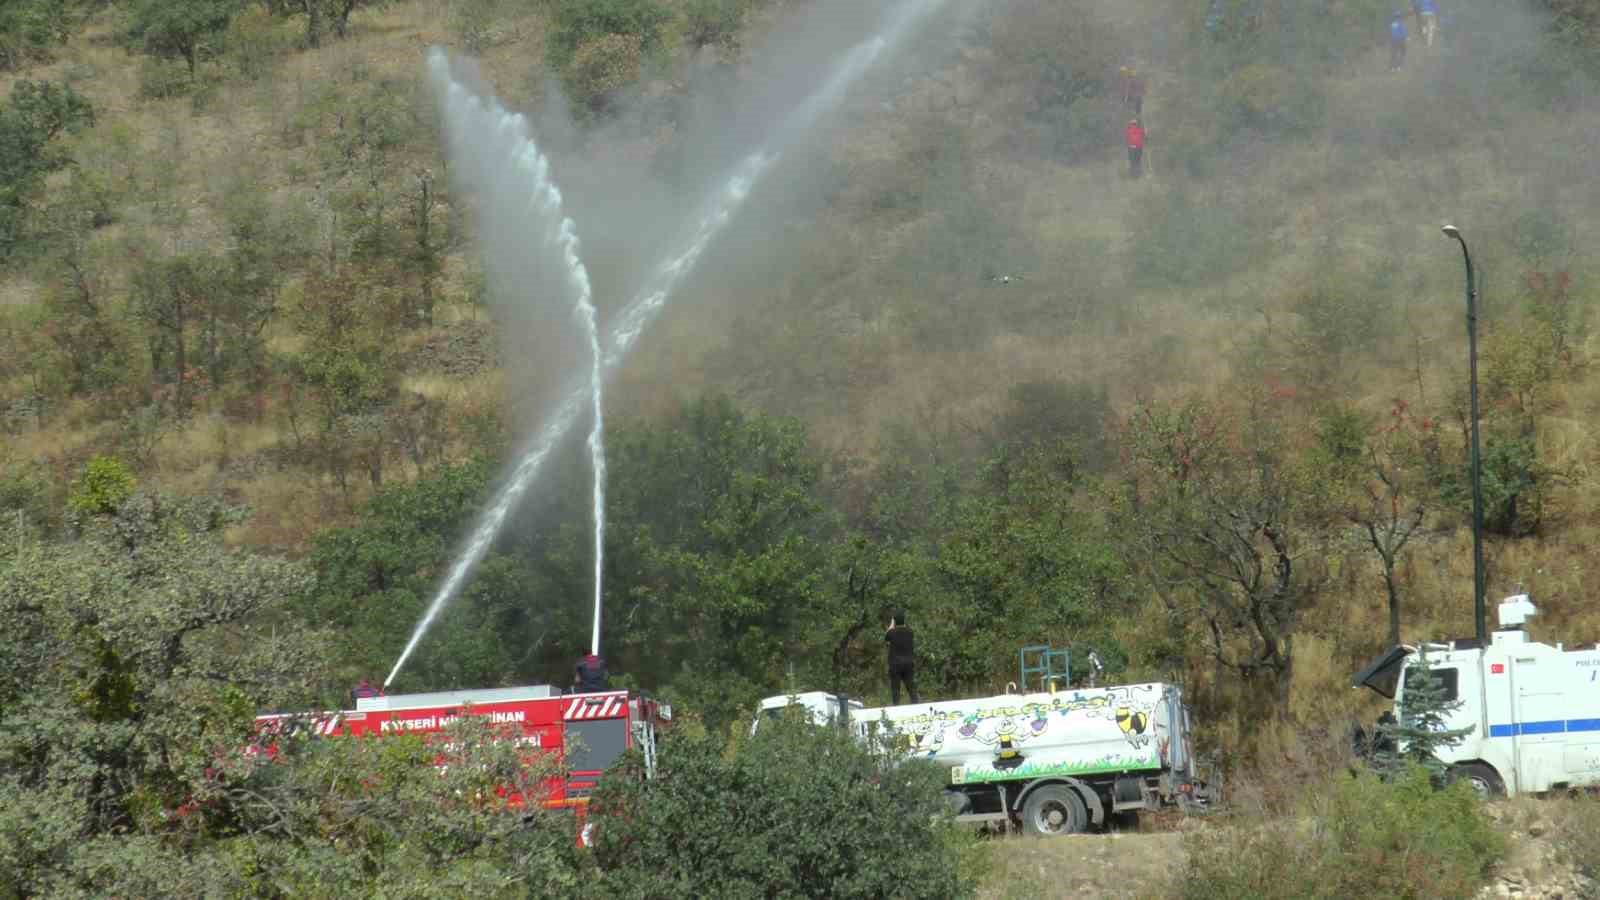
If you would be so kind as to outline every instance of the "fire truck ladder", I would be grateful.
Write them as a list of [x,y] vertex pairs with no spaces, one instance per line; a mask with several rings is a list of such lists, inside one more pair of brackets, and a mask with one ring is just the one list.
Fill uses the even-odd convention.
[[[1056,650],[1048,644],[1021,647],[1019,651],[1020,688],[1023,693],[1049,690],[1053,680],[1059,688],[1069,685],[1070,653],[1067,649]],[[1030,687],[1030,676],[1036,676],[1037,687]]]

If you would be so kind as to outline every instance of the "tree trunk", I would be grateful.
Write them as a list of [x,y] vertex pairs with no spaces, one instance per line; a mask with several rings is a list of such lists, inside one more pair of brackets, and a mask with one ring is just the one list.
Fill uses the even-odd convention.
[[303,0],[303,7],[307,14],[307,24],[306,39],[308,47],[314,49],[320,47],[320,37],[322,32],[321,13],[321,0]]
[[188,408],[187,383],[188,366],[184,331],[186,326],[185,301],[180,292],[174,292],[174,302],[173,329],[176,377],[175,398],[176,407],[180,415],[186,413]]

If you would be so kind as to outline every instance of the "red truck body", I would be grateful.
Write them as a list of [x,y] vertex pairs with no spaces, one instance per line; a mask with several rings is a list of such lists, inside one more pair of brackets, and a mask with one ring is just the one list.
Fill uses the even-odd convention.
[[354,710],[306,714],[269,714],[256,717],[258,734],[269,744],[272,735],[306,727],[325,737],[439,732],[465,712],[489,718],[493,723],[520,727],[519,742],[562,755],[568,774],[551,785],[545,804],[552,807],[578,807],[585,806],[603,770],[627,749],[641,749],[647,774],[654,774],[656,732],[671,720],[671,708],[645,696],[624,690],[582,694],[565,694],[548,684],[521,687],[381,696],[358,699]]

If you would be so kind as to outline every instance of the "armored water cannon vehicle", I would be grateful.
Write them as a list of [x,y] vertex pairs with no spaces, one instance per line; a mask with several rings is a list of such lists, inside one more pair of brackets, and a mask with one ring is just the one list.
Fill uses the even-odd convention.
[[863,742],[886,746],[901,757],[927,759],[948,772],[945,794],[960,821],[1020,828],[1037,836],[1071,834],[1104,827],[1116,816],[1128,817],[1167,806],[1208,807],[1218,799],[1215,786],[1201,777],[1193,746],[1189,712],[1179,686],[1160,682],[1099,687],[1065,688],[1065,661],[1056,673],[1024,665],[1023,685],[1031,674],[1039,674],[1040,688],[982,697],[867,708],[840,696],[817,691],[765,699],[757,723],[791,705],[804,706],[814,722],[829,723],[848,713],[853,734]]
[[1498,605],[1498,626],[1485,647],[1475,639],[1395,646],[1376,658],[1352,680],[1355,687],[1367,687],[1394,701],[1397,717],[1404,707],[1407,688],[1418,683],[1417,657],[1423,654],[1446,703],[1459,704],[1445,716],[1445,729],[1471,729],[1458,744],[1436,751],[1452,778],[1468,780],[1482,796],[1492,797],[1600,786],[1600,648],[1572,649],[1530,640],[1523,627],[1538,611],[1526,594],[1516,594]]

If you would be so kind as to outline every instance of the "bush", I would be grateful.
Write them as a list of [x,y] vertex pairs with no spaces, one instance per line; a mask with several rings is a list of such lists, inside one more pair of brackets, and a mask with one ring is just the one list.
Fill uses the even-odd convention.
[[565,70],[573,61],[580,47],[610,35],[637,37],[644,53],[654,52],[660,45],[661,29],[670,16],[668,10],[655,0],[558,0],[554,26],[549,37],[549,58],[558,69]]
[[1185,839],[1186,863],[1173,888],[1173,895],[1198,900],[1256,898],[1331,898],[1364,897],[1431,898],[1473,896],[1505,849],[1504,838],[1493,828],[1466,782],[1435,791],[1427,770],[1415,766],[1397,781],[1388,785],[1369,773],[1310,786],[1297,815],[1269,821],[1194,832]]
[[1134,242],[1132,258],[1136,280],[1154,286],[1187,287],[1228,276],[1249,263],[1252,252],[1260,243],[1247,214],[1238,202],[1219,194],[1198,197],[1183,189],[1164,193],[1149,193],[1138,198],[1130,226]]
[[1558,823],[1553,839],[1559,858],[1565,863],[1573,867],[1579,875],[1591,880],[1600,881],[1600,801],[1591,796],[1575,799],[1566,805],[1559,817],[1554,817]]
[[229,61],[245,79],[255,81],[272,74],[280,58],[289,53],[295,44],[293,26],[275,17],[265,7],[249,7],[235,17],[229,25],[224,42]]
[[81,516],[88,516],[114,513],[135,489],[135,480],[125,465],[119,460],[113,457],[98,455],[89,460],[82,475],[73,484],[68,500],[69,509]]
[[163,99],[184,96],[191,92],[195,85],[183,63],[154,57],[147,57],[141,61],[139,69],[139,90],[142,97],[149,99]]
[[636,35],[610,34],[580,46],[563,75],[570,97],[580,108],[593,112],[603,111],[611,102],[616,92],[638,80],[642,65],[642,39]]
[[48,62],[52,57],[53,48],[65,43],[76,23],[77,9],[64,0],[11,0],[0,6],[0,70],[17,70],[32,62]]
[[695,48],[714,45],[730,50],[738,48],[739,32],[747,6],[747,0],[688,0],[685,10],[685,38]]
[[[917,761],[892,768],[842,730],[817,728],[798,721],[770,721],[756,735],[729,755],[720,739],[676,733],[661,744],[657,778],[651,782],[614,770],[602,783],[589,815],[596,826],[595,860],[603,870],[603,886],[596,895],[612,897],[915,897],[944,898],[970,896],[973,887],[960,866],[959,836],[940,818],[942,777],[931,765]],[[624,770],[641,765],[636,755],[617,763]]]
[[1264,64],[1251,64],[1233,73],[1220,87],[1221,118],[1228,132],[1248,127],[1266,134],[1304,135],[1321,125],[1326,109],[1326,99],[1317,89],[1316,81],[1304,73]]
[[504,13],[504,2],[500,0],[464,0],[451,5],[449,26],[467,50],[478,53],[494,45],[498,34],[497,27]]

